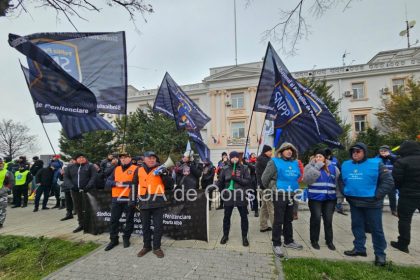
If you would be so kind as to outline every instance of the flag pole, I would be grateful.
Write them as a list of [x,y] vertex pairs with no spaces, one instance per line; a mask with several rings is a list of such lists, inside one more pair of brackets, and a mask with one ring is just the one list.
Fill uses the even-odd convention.
[[127,122],[128,116],[126,113],[124,120],[123,138],[122,141],[122,151],[120,152],[125,152],[125,148],[126,144],[125,142],[126,132]]
[[252,122],[253,116],[253,112],[254,112],[252,109],[250,120],[247,134],[244,153],[244,156],[247,150],[248,143],[250,130]]
[[[259,139],[259,142],[261,141],[262,135],[264,130],[266,119],[267,114],[266,114],[262,127]],[[260,146],[262,145],[260,144],[262,143],[258,143],[257,151],[257,155],[258,157]]]
[[54,155],[56,155],[56,152],[54,148],[47,132],[43,122],[42,121],[41,117],[40,116],[41,123],[44,131],[49,142],[51,148],[52,148]]

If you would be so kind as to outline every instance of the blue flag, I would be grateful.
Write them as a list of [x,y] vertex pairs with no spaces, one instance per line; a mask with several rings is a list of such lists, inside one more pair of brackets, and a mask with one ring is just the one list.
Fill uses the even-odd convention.
[[168,73],[166,73],[157,94],[153,108],[153,111],[158,111],[163,113],[169,117],[175,120],[178,129],[184,128],[187,130],[200,130],[211,120],[188,96],[176,83]]
[[75,134],[98,130],[114,129],[111,125],[97,113],[126,114],[127,106],[127,79],[125,41],[125,32],[116,32],[114,33],[41,33],[24,36],[9,34],[9,44],[27,57],[28,68],[22,67],[35,107],[35,111],[41,118],[41,122],[55,122],[59,121],[62,125],[67,136],[72,135],[76,138],[80,136]]
[[342,147],[337,139],[342,132],[341,128],[322,100],[312,91],[306,88],[294,79],[269,42],[267,49],[263,67],[261,74],[253,110],[266,113],[266,118],[274,121],[274,126],[276,130],[277,146],[284,142],[291,142],[296,146],[300,152],[304,152],[312,145],[322,142],[332,147]]
[[153,107],[153,111],[160,112],[174,120],[178,130],[183,129],[187,131],[190,138],[194,143],[202,160],[208,159],[211,156],[208,148],[204,142],[201,136],[200,130],[211,120],[188,96],[176,83],[168,73],[166,73],[160,86]]

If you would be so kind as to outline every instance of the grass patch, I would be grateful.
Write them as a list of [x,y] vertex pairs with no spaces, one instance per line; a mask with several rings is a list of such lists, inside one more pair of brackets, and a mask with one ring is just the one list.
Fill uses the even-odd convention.
[[410,267],[398,266],[391,263],[384,267],[377,267],[373,265],[373,263],[364,262],[342,261],[330,261],[305,258],[299,258],[295,259],[290,259],[282,262],[283,270],[287,280],[291,280],[302,279],[306,280],[311,279],[334,280],[356,280],[360,279],[367,280],[373,280],[377,279],[384,280],[392,280],[403,279],[407,280],[412,279],[420,279],[420,268],[414,267]]
[[57,239],[52,239],[41,237],[38,238],[6,235],[0,235],[0,279],[5,279],[9,280],[16,279],[40,279],[97,248],[99,245],[92,242],[73,242]]

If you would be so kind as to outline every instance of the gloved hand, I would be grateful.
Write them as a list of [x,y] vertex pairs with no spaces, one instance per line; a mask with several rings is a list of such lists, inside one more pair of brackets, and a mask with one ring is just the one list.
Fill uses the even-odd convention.
[[316,162],[315,164],[315,168],[319,170],[323,167],[324,167],[325,164],[322,162]]
[[167,169],[166,168],[162,168],[159,172],[159,175],[162,176],[167,176],[169,173]]

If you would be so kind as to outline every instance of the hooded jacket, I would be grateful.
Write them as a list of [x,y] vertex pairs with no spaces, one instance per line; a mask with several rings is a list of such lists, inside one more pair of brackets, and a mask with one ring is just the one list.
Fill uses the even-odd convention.
[[405,141],[400,147],[398,153],[402,156],[395,162],[392,174],[395,180],[395,184],[399,189],[400,193],[400,197],[420,198],[420,143],[413,141]]
[[[381,208],[383,205],[383,200],[386,194],[388,194],[394,187],[394,181],[391,173],[385,166],[382,162],[379,162],[379,172],[378,179],[375,192],[375,197],[363,197],[345,196],[350,205],[357,207],[374,208]],[[367,146],[363,143],[357,143],[349,149],[350,157],[352,159],[352,148],[358,148],[364,150],[364,157],[361,161],[352,163],[360,164],[368,160],[367,156],[368,152]],[[344,188],[345,186],[341,176],[340,177],[340,190],[344,195]],[[342,170],[342,176],[343,174],[343,168]]]
[[[262,185],[265,189],[270,189],[276,191],[277,191],[277,169],[273,160],[271,159],[268,163],[261,177]],[[293,150],[292,151],[292,155],[290,159],[282,159],[292,161],[297,160],[298,154],[297,150],[293,144],[286,142],[285,141],[276,151],[277,155],[283,151],[289,149]]]

